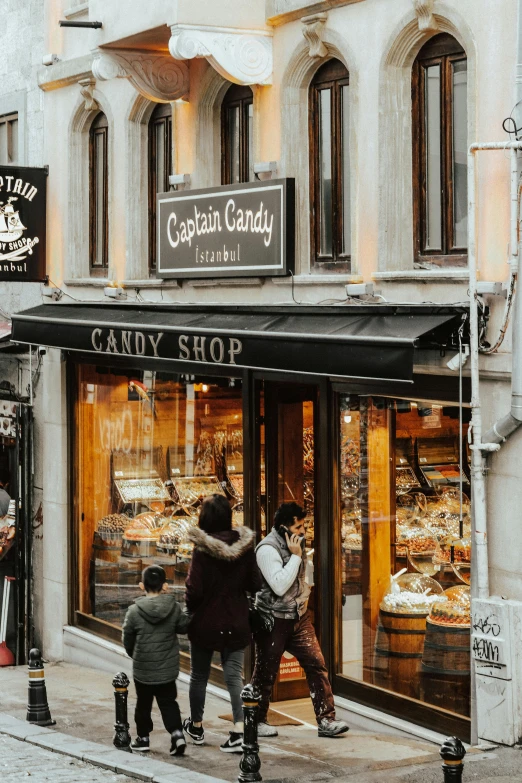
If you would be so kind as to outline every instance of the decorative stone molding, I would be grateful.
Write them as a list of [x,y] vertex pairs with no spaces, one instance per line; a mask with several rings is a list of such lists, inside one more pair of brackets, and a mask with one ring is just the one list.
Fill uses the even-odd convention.
[[323,41],[324,30],[327,19],[327,13],[321,13],[303,17],[301,20],[303,27],[302,32],[309,46],[309,56],[313,58],[323,58],[327,56],[328,51]]
[[435,31],[439,29],[439,26],[433,14],[434,0],[413,0],[414,11],[417,17],[419,30],[423,32]]
[[160,55],[153,53],[133,52],[118,50],[96,52],[93,62],[92,71],[95,77],[101,81],[116,78],[128,78],[138,92],[150,101],[169,103],[187,95],[189,91],[189,71],[186,63],[173,61],[168,55]]
[[169,44],[170,53],[175,60],[189,60],[195,58],[206,58],[215,69],[226,79],[240,85],[271,84],[273,68],[272,33],[228,28],[176,24],[171,27],[171,36]]
[[84,101],[85,111],[90,112],[99,109],[99,105],[94,97],[93,93],[96,81],[93,77],[87,77],[79,80],[80,88],[80,93]]

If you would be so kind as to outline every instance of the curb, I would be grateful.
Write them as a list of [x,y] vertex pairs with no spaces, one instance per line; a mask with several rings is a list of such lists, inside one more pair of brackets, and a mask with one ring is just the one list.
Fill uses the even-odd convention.
[[0,735],[6,735],[19,740],[27,742],[50,751],[62,754],[135,779],[152,783],[223,783],[223,780],[183,768],[177,765],[149,759],[94,742],[79,739],[52,729],[37,726],[15,718],[0,712]]

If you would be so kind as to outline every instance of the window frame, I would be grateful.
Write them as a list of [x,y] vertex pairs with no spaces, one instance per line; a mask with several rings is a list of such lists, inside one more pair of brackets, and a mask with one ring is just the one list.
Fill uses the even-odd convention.
[[[109,220],[108,189],[108,124],[107,117],[103,112],[99,112],[91,124],[89,131],[89,268],[91,276],[105,276],[108,270],[108,250]],[[102,231],[103,238],[102,259],[102,265],[93,264],[97,254],[97,214],[98,178],[96,142],[98,136],[103,137],[103,159],[102,163],[103,169],[102,173],[103,179],[103,213],[102,218],[103,222]]]
[[[169,191],[169,175],[173,173],[172,119],[172,108],[170,103],[166,104],[157,104],[149,120],[148,127],[148,247],[148,268],[149,276],[155,277],[157,270],[157,193]],[[156,162],[157,150],[157,128],[162,125],[166,128],[163,139],[163,154],[165,163],[164,178],[161,189],[158,188],[158,182]]]
[[255,163],[249,160],[250,154],[249,107],[253,105],[253,93],[250,87],[246,86],[232,85],[227,91],[224,97],[221,108],[221,185],[239,184],[232,181],[231,173],[232,143],[228,118],[231,111],[239,108],[239,183],[245,183],[250,182],[250,163]]
[[[20,120],[19,113],[16,111],[0,115],[0,125],[6,125],[6,148],[5,150],[7,158],[10,158],[0,165],[21,165],[20,157],[19,138],[19,127]],[[13,159],[13,134],[16,133],[16,148],[17,152],[16,159]],[[16,128],[13,132],[13,123],[16,123]],[[0,160],[3,151],[0,148]]]
[[[317,71],[311,82],[309,90],[309,113],[310,229],[311,271],[343,271],[350,272],[352,267],[352,253],[342,253],[342,246],[344,229],[343,210],[343,137],[342,88],[350,84],[349,72],[340,60],[330,60]],[[332,256],[321,256],[319,251],[321,238],[320,233],[321,212],[319,203],[320,193],[320,93],[326,89],[331,89],[331,127],[330,131],[332,168]]]
[[[419,52],[412,68],[412,132],[413,188],[414,264],[423,265],[461,267],[467,266],[468,258],[468,249],[454,245],[454,193],[453,170],[453,88],[452,77],[454,64],[468,59],[466,53],[458,41],[448,34],[440,34],[429,40]],[[441,250],[426,250],[427,222],[427,174],[426,155],[427,147],[425,75],[427,67],[439,65],[441,75],[440,108],[441,123],[440,127],[441,143]]]

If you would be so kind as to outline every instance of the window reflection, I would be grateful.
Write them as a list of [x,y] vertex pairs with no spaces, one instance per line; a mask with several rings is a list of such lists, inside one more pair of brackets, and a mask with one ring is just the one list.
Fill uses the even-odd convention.
[[[127,608],[141,593],[138,586],[143,568],[156,562],[166,569],[169,586],[180,602],[184,602],[185,580],[191,557],[192,546],[187,539],[187,531],[198,522],[198,511],[202,498],[214,492],[226,495],[233,505],[233,525],[243,525],[243,446],[241,381],[208,377],[191,379],[148,372],[118,375],[82,365],[78,369],[79,398],[76,407],[77,496],[78,611],[117,627],[121,626]],[[187,649],[187,639],[181,636],[182,649]]]

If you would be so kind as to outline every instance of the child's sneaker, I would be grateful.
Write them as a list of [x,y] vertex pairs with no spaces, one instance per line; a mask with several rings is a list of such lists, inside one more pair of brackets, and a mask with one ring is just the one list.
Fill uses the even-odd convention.
[[220,745],[220,750],[227,753],[242,753],[243,734],[231,731],[229,733],[229,737],[226,742]]
[[204,742],[204,731],[203,727],[195,727],[191,719],[187,717],[183,722],[183,730],[190,736],[193,741],[194,745],[202,745]]
[[186,746],[186,743],[183,734],[182,730],[175,730],[171,735],[171,741],[170,756],[180,756],[184,754]]
[[131,743],[131,751],[148,752],[150,749],[150,742],[149,737],[138,737]]

